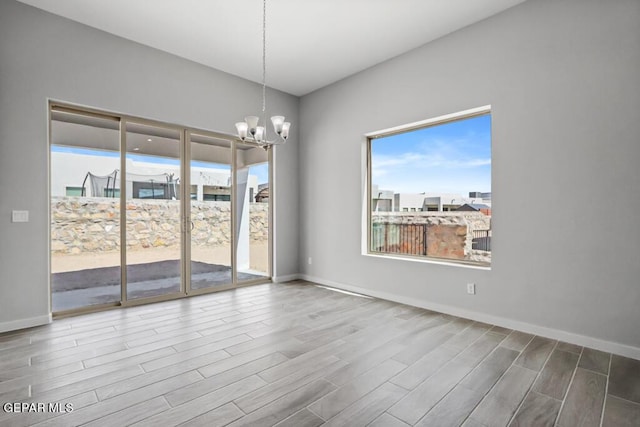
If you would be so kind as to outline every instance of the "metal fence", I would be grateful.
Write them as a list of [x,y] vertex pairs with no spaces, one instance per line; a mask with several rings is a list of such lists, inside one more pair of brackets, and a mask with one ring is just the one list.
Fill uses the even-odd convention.
[[472,248],[473,249],[485,251],[491,251],[491,230],[473,230],[472,233],[473,233]]
[[385,223],[372,223],[371,250],[376,252],[393,253],[416,255],[426,255],[427,251],[427,236],[426,232],[427,228],[427,224],[407,224]]
[[[373,223],[371,233],[371,250],[375,252],[392,253],[416,255],[427,255],[427,224],[402,224],[382,222],[383,223]],[[472,249],[491,252],[491,230],[473,230]]]

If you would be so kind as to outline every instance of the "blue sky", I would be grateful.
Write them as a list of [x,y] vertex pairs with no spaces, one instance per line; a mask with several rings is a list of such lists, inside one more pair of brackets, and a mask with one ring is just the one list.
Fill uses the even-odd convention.
[[392,190],[397,193],[439,192],[460,194],[466,196],[471,191],[491,192],[491,119],[489,114],[475,117],[372,140],[372,183],[378,185],[380,190]]
[[85,148],[69,147],[69,146],[51,145],[51,152],[58,152],[79,154],[88,155],[98,155],[106,157],[119,157],[119,152],[114,151],[98,150]]
[[250,175],[256,175],[258,180],[258,184],[263,184],[268,182],[268,163],[264,163],[262,164],[250,167],[250,172],[249,170]]

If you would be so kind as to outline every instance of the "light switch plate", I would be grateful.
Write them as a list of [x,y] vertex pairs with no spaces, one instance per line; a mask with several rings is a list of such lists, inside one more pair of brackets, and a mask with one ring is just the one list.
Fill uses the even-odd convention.
[[12,222],[16,223],[19,222],[29,222],[29,211],[23,210],[13,210],[12,213]]

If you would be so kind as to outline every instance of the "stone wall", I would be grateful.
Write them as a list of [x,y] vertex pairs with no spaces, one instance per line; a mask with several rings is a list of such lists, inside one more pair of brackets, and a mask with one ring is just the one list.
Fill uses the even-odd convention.
[[[119,200],[110,198],[64,197],[53,197],[51,204],[51,237],[51,249],[53,253],[65,254],[118,251],[120,247]],[[179,247],[180,243],[179,201],[165,200],[148,200],[135,199],[127,201],[127,250],[145,249],[152,247]],[[206,246],[225,246],[229,244],[231,236],[230,224],[231,218],[230,202],[213,201],[201,202],[193,201],[191,205],[191,216],[194,228],[191,234],[192,244]],[[251,203],[250,208],[250,243],[266,242],[268,238],[268,203]]]
[[426,233],[427,241],[426,256],[450,259],[465,259],[465,253],[468,231],[468,227],[464,225],[452,224],[432,224],[427,226]]
[[372,223],[408,224],[426,224],[427,230],[427,242],[426,255],[440,258],[464,260],[486,263],[490,263],[491,253],[472,249],[473,235],[473,230],[491,230],[491,218],[479,212],[385,212],[372,215]]

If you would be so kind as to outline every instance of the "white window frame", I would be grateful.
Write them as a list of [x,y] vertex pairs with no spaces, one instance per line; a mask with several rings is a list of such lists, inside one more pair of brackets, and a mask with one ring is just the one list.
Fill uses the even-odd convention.
[[410,255],[376,252],[372,252],[370,243],[371,233],[371,197],[370,192],[372,187],[371,160],[371,143],[373,139],[404,133],[419,129],[438,125],[492,113],[491,105],[482,106],[406,124],[366,133],[362,145],[362,169],[363,173],[362,186],[362,202],[361,255],[366,256],[432,264],[442,265],[483,270],[491,270],[491,265],[479,265],[471,261],[439,258],[424,256],[414,256]]

